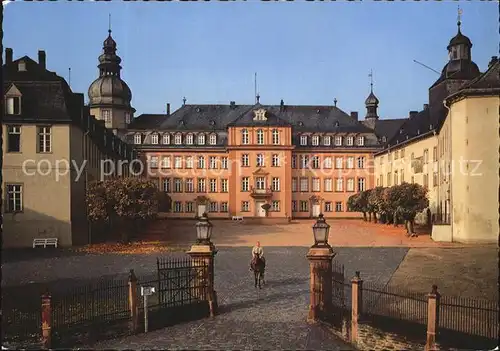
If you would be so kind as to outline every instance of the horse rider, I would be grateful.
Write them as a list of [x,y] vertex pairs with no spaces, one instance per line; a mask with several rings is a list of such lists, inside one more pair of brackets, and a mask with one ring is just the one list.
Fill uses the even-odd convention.
[[258,255],[263,262],[265,268],[265,261],[263,249],[260,244],[260,241],[257,241],[255,246],[252,249],[252,257],[251,266],[252,268],[252,264],[255,263],[257,255]]

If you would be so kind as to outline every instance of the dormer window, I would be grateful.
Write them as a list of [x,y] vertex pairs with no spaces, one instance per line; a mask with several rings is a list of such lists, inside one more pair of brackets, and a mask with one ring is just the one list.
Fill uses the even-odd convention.
[[7,97],[6,100],[6,114],[13,115],[19,115],[21,111],[21,97],[16,96],[18,97]]
[[189,133],[188,135],[187,133],[186,140],[186,144],[188,145],[192,145],[193,143],[193,134]]
[[402,127],[399,131],[400,134],[403,134],[403,129]]
[[431,123],[429,126],[429,130],[432,130],[433,129],[433,125]]
[[331,136],[324,136],[323,140],[323,144],[326,146],[330,146],[331,144]]
[[137,133],[139,134],[135,134],[134,137],[134,144],[138,144],[137,145],[142,143],[142,138],[141,134]]
[[354,137],[352,136],[348,136],[346,140],[347,147],[348,146],[353,146],[354,142]]
[[319,144],[319,136],[316,135],[312,137],[312,145],[314,146],[318,146]]
[[360,146],[364,146],[364,136],[359,136],[357,139],[357,145]]
[[151,139],[151,143],[154,144],[158,144],[158,134],[154,133],[153,135],[152,133]]
[[335,136],[335,146],[341,146],[342,144],[342,136]]
[[387,142],[387,137],[385,136],[382,137],[382,142],[385,142],[383,143]]
[[339,127],[339,123],[337,120],[335,123],[335,127]]
[[164,134],[163,133],[162,142],[165,145],[169,145],[170,143],[170,134],[168,133]]
[[205,134],[199,134],[197,140],[197,144],[200,145],[204,145],[205,143]]
[[182,143],[182,134],[179,133],[175,135],[174,142],[177,145],[181,145]]
[[129,112],[125,112],[125,122],[127,125],[130,124],[131,120],[131,114]]
[[20,61],[18,64],[18,70],[19,72],[26,71],[26,62],[24,61]]
[[209,141],[210,145],[216,145],[217,143],[217,135],[215,134],[211,134],[210,137]]
[[307,139],[308,139],[306,135],[302,135],[301,137],[300,135],[300,145],[302,146],[306,146],[307,144]]

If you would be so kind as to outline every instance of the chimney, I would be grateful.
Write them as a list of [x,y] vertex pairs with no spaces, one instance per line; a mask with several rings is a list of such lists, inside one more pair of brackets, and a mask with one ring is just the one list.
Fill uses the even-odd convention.
[[429,104],[423,104],[423,109],[425,110],[429,108]]
[[170,103],[167,103],[166,108],[166,114],[168,118],[170,115]]
[[283,112],[284,110],[284,101],[285,100],[281,99],[280,104],[280,112]]
[[492,57],[488,65],[488,69],[489,68],[497,62],[498,62],[498,56],[492,56]]
[[417,115],[418,113],[418,111],[410,111],[409,114],[409,118],[411,119]]
[[41,50],[39,50],[38,53],[38,62],[41,67],[45,70],[46,68],[46,55],[45,51]]
[[235,106],[235,101],[230,101],[230,107],[231,109],[235,109],[236,105]]
[[8,64],[12,63],[13,59],[13,49],[11,48],[6,48],[5,51],[5,63]]
[[350,114],[351,118],[352,118],[357,121],[358,121],[358,112],[356,111],[351,111]]

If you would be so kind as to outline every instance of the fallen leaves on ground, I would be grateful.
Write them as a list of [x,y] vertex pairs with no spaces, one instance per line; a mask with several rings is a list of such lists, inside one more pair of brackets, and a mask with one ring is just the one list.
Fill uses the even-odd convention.
[[88,245],[80,248],[76,249],[77,252],[84,252],[90,254],[106,254],[110,253],[121,254],[143,254],[164,252],[179,251],[185,250],[185,247],[173,246],[169,246],[168,244],[157,241],[140,241],[128,244],[116,243],[105,243]]

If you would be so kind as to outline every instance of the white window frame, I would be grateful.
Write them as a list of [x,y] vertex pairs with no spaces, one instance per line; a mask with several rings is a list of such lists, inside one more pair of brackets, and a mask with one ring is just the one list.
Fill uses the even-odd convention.
[[162,159],[162,168],[171,168],[171,156],[163,156]]
[[352,136],[348,136],[346,140],[347,147],[348,146],[353,146],[354,142],[354,137]]
[[193,139],[194,141],[193,135],[192,133],[188,133],[186,136],[186,145],[193,145]]
[[323,142],[324,146],[330,146],[331,144],[331,136],[324,136],[323,138]]
[[343,157],[336,157],[335,160],[335,168],[338,169],[342,169],[343,167]]
[[193,178],[188,178],[186,179],[185,180],[185,192],[191,193],[194,192],[194,183]]
[[338,192],[343,192],[344,190],[343,178],[336,178],[335,181],[335,191]]
[[279,167],[280,165],[280,158],[278,154],[273,154],[272,157],[272,166],[275,167]]
[[272,201],[271,210],[274,212],[280,212],[280,201],[278,200],[274,200]]
[[213,178],[212,177],[209,181],[209,192],[213,192],[211,193],[217,192],[217,179]]
[[249,212],[250,210],[250,206],[249,201],[242,201],[241,204],[241,211],[244,212]]
[[162,140],[162,144],[167,145],[169,145],[171,141],[171,137],[169,133],[165,133],[164,135],[163,133]]
[[241,132],[241,141],[242,145],[248,145],[249,143],[249,133],[247,129],[243,129]]
[[174,141],[175,145],[181,145],[182,143],[182,134],[178,133],[174,135]]
[[193,169],[194,167],[194,161],[193,156],[186,156],[185,163],[185,168],[188,169]]
[[216,145],[217,143],[217,134],[211,134],[209,138],[209,141],[210,145]]
[[150,167],[152,168],[156,168],[158,167],[159,157],[157,156],[150,156],[149,163],[150,163]]
[[350,156],[351,157],[347,157],[346,162],[346,168],[349,169],[353,169],[354,167],[354,157]]
[[297,192],[298,190],[298,181],[297,177],[293,177],[292,180],[292,184],[291,182],[292,187],[291,191],[293,192]]
[[200,193],[205,193],[206,191],[206,182],[205,178],[198,178],[197,181],[197,192]]
[[335,212],[343,212],[343,202],[339,201],[336,201],[335,204]]
[[272,137],[273,145],[279,145],[280,143],[280,135],[279,130],[275,129],[273,129],[272,132]]
[[209,169],[217,169],[217,157],[215,156],[209,156]]
[[311,159],[311,167],[314,169],[319,169],[320,167],[320,157],[316,155],[313,155]]
[[197,168],[200,169],[205,169],[205,157],[203,156],[198,156],[197,163]]
[[280,178],[276,177],[273,177],[272,180],[272,191],[276,192],[280,191]]
[[327,192],[332,192],[333,190],[333,179],[331,178],[325,178],[324,181],[324,191]]
[[174,168],[177,169],[181,169],[182,167],[182,156],[175,156],[174,159]]
[[332,167],[332,157],[328,156],[324,158],[323,163],[324,167],[323,168],[327,169],[331,169]]
[[265,159],[264,154],[257,154],[256,159],[256,166],[259,167],[264,167],[265,165]]
[[364,138],[365,140],[364,136],[358,136],[357,139],[357,146],[364,146]]
[[181,178],[174,178],[173,191],[173,192],[177,193],[181,193],[183,189],[182,183],[183,183]]
[[241,180],[241,191],[244,192],[248,192],[249,190],[249,184],[250,182],[249,177],[242,177]]
[[227,156],[223,156],[222,158],[221,156],[221,169],[228,169],[228,158]]
[[365,178],[358,178],[358,192],[364,191],[366,187],[366,183]]
[[227,211],[228,213],[228,202],[221,202],[220,207],[220,212],[226,213]]
[[349,192],[354,192],[355,190],[355,185],[354,178],[348,178],[346,184],[346,190]]
[[320,178],[316,177],[313,177],[312,180],[312,192],[319,192],[321,191]]
[[257,137],[257,144],[260,145],[264,145],[264,131],[262,129],[258,129],[256,133]]
[[151,137],[151,143],[154,144],[158,144],[158,135],[157,133],[153,133]]
[[23,184],[6,184],[7,205],[6,212],[11,213],[23,212]]
[[201,133],[202,134],[198,134],[197,139],[197,144],[200,145],[205,145],[205,134]]
[[[8,136],[7,145],[7,152],[21,152],[21,126],[17,125],[9,125],[7,129],[7,138]],[[10,150],[11,140],[9,140],[15,136],[17,136],[17,150]]]
[[307,138],[308,139],[307,135],[301,135],[300,138],[300,145],[303,146],[307,146],[307,140],[308,142]]
[[364,169],[365,167],[365,158],[364,156],[360,156],[359,158],[358,156],[358,168],[360,169]]
[[52,152],[52,127],[50,126],[38,126],[37,129],[38,143],[37,148],[38,146],[38,153],[48,153]]
[[223,178],[222,180],[221,178],[221,192],[226,193],[229,191],[228,185],[229,183],[228,184],[228,179]]
[[103,109],[105,110],[102,110],[102,120],[106,121],[104,122],[107,123],[111,123],[111,110],[107,109]]
[[242,167],[249,167],[249,155],[247,154],[242,154],[241,158],[242,162]]
[[312,135],[312,141],[311,141],[313,146],[319,146],[319,137],[318,135],[314,135],[313,137]]
[[334,143],[335,141],[335,146],[342,146],[342,136],[335,136]]
[[130,124],[131,120],[131,116],[130,112],[125,112],[125,122],[127,125]]
[[300,192],[308,192],[309,190],[309,179],[305,177],[301,177],[299,181],[299,188]]
[[164,192],[170,193],[171,191],[171,178],[164,178],[163,181],[163,188]]

